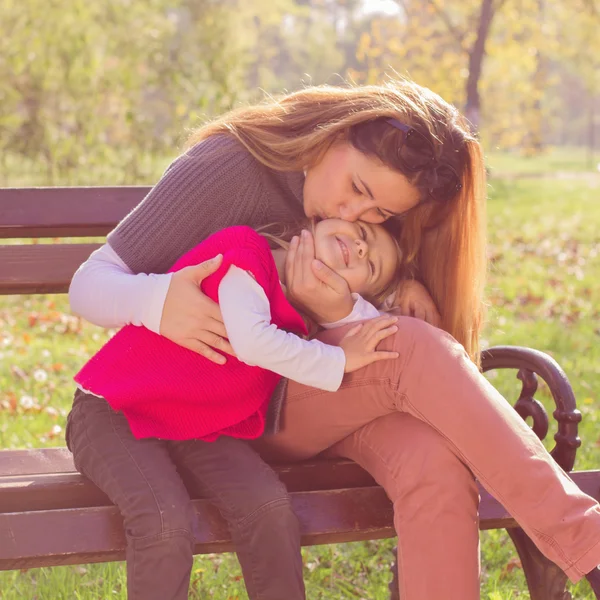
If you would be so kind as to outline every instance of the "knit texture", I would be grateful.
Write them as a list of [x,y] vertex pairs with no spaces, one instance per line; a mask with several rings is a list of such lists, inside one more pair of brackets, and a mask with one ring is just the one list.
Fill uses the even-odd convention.
[[[222,134],[213,136],[201,142],[176,159],[167,169],[160,180],[143,200],[108,236],[109,244],[134,273],[164,273],[178,258],[217,231],[236,225],[247,225],[254,228],[274,222],[291,223],[304,219],[303,202],[304,173],[300,172],[279,172],[261,165],[234,137]],[[281,379],[270,402],[266,432],[275,434],[280,428],[281,407],[285,397],[287,380]]]
[[[204,357],[142,327],[129,325],[123,328],[94,355],[75,377],[75,381],[85,389],[105,398],[112,408],[124,412],[135,438],[153,437],[173,440],[196,439],[212,441],[221,435],[250,439],[260,436],[264,430],[269,399],[281,376],[258,367],[249,366],[230,356],[224,366],[217,365]],[[306,335],[306,327],[301,317],[289,303],[282,290],[271,251],[265,239],[248,227],[240,226],[225,229],[213,235],[183,256],[169,271],[174,272],[191,265],[196,265],[220,253],[224,255],[220,268],[201,283],[202,290],[211,300],[218,301],[218,285],[232,264],[251,272],[269,299],[273,324],[280,328]]]

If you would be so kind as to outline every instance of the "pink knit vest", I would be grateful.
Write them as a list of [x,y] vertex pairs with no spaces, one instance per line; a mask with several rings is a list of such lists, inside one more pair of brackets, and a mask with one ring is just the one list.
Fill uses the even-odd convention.
[[[173,440],[194,439],[213,441],[222,435],[246,439],[258,438],[264,430],[268,402],[280,378],[277,374],[258,367],[251,367],[228,355],[226,365],[219,366],[204,357],[142,327],[129,325],[124,327],[87,362],[75,377],[75,381],[83,388],[106,399],[112,408],[124,413],[136,438],[154,437]],[[252,273],[265,292],[270,304],[273,324],[280,328],[306,335],[306,327],[300,315],[290,304],[283,293],[274,261],[266,240],[249,227],[236,226],[215,233],[178,260],[169,272],[174,272],[188,266],[197,264],[223,253],[223,260],[219,269],[201,283],[201,290],[213,300],[218,301],[218,285],[232,264]]]

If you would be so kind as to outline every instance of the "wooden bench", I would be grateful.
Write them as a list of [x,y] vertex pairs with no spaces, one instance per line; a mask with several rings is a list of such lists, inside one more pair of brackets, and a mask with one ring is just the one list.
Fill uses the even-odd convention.
[[[28,450],[0,450],[0,570],[124,560],[125,540],[120,515],[104,494],[74,468],[70,453],[64,447]],[[384,492],[365,471],[349,460],[316,460],[299,464],[274,466],[292,494],[293,504],[301,522],[303,544],[307,545],[384,538],[394,536],[392,507]],[[0,238],[58,238],[104,236],[149,190],[143,187],[0,189]],[[532,420],[534,432],[543,440],[549,429],[548,417],[541,403],[535,399],[538,375],[547,383],[556,404],[553,416],[558,425],[552,457],[568,472],[572,469],[579,444],[578,424],[581,419],[570,384],[558,364],[547,355],[531,349],[515,347],[495,347],[483,353],[483,370],[514,369],[522,383],[520,395],[514,406],[521,416]],[[0,245],[0,294],[22,294],[65,293],[75,270],[99,244],[86,243]],[[570,597],[565,591],[566,578],[558,568],[543,557],[503,507],[481,488],[480,529],[507,529],[516,546],[525,571],[532,600],[563,600]],[[226,526],[216,510],[189,485],[201,525],[196,541],[196,553],[228,552],[232,547]],[[600,500],[600,471],[572,472],[573,479],[587,493]],[[391,583],[391,597],[397,598],[397,585]]]

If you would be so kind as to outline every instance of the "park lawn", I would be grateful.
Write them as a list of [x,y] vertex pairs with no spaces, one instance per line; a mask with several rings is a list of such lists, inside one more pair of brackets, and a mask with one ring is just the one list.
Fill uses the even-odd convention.
[[[531,346],[550,353],[564,368],[572,382],[584,420],[579,431],[584,444],[579,453],[576,469],[599,468],[600,428],[600,294],[597,282],[600,278],[600,183],[593,177],[583,178],[491,180],[490,184],[489,221],[490,274],[487,289],[490,303],[483,345],[510,344]],[[82,362],[102,344],[108,333],[69,315],[65,296],[48,296],[35,298],[0,297],[0,448],[63,446],[64,425],[74,391],[71,378]],[[304,550],[305,574],[309,599],[387,599],[393,540],[308,548]],[[104,564],[0,573],[2,600],[126,598],[123,563]],[[482,598],[489,600],[528,599],[522,571],[507,534],[495,531],[482,533]],[[247,599],[234,555],[197,557],[194,567],[191,598]],[[518,395],[517,383],[513,374],[493,377],[492,382],[513,402]],[[577,600],[592,600],[585,582],[571,590]],[[538,397],[551,409],[547,390],[542,386]]]

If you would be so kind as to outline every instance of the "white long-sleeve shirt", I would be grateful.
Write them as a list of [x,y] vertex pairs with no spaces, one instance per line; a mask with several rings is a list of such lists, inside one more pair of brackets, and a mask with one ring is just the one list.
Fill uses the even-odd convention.
[[[263,290],[249,273],[232,266],[219,285],[219,303],[228,338],[239,360],[270,370],[295,381],[329,391],[337,390],[342,381],[345,365],[345,355],[341,348],[328,345],[315,340],[308,341],[279,329],[271,323],[270,305]],[[161,317],[172,274],[133,274],[108,243],[93,253],[74,275],[69,291],[69,299],[74,313],[99,326],[113,328],[129,324],[142,325],[154,332],[159,333]],[[322,325],[328,329],[349,323],[376,317],[381,314],[376,308],[354,293],[355,303],[351,314],[339,321]]]

